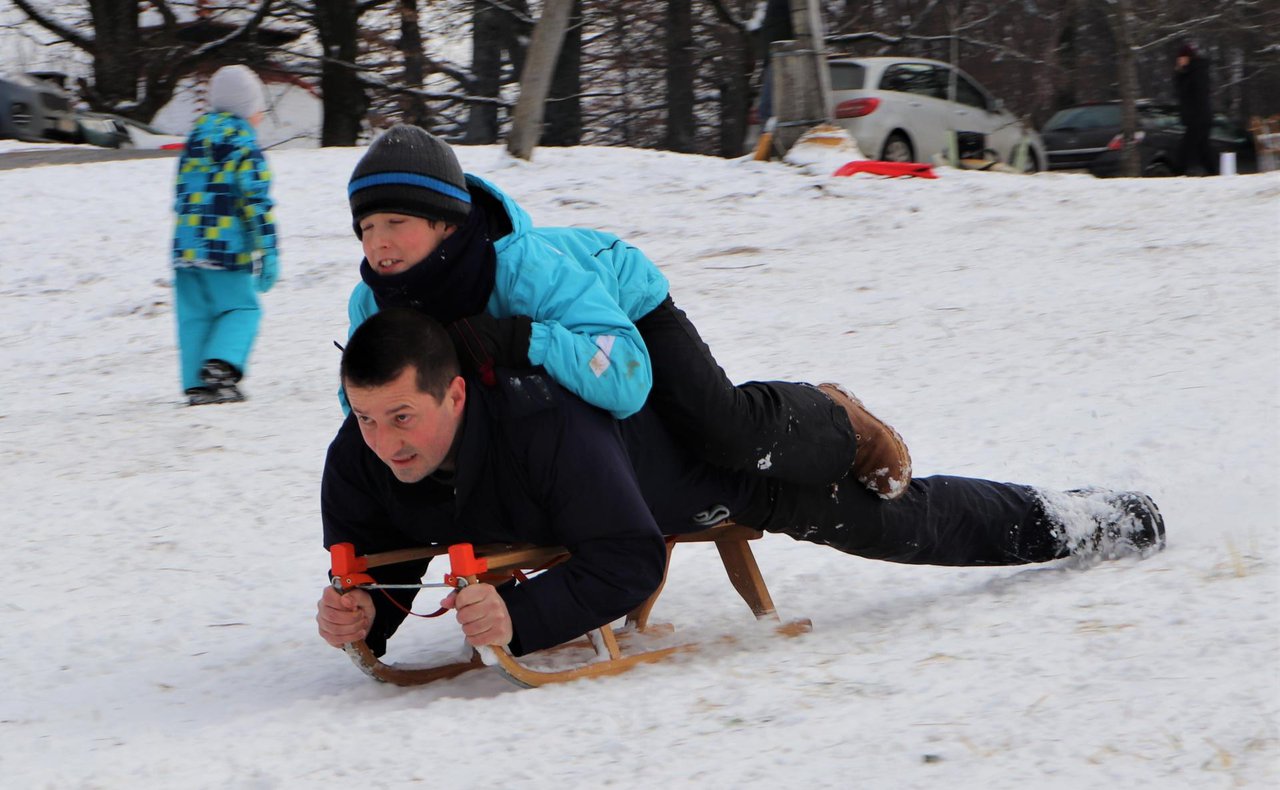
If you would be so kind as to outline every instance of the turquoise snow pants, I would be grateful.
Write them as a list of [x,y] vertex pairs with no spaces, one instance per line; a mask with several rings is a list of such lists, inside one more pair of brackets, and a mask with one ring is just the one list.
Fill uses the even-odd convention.
[[204,360],[219,359],[232,365],[244,375],[261,318],[261,311],[251,272],[183,268],[175,270],[174,288],[181,377],[184,390],[202,386],[199,373]]

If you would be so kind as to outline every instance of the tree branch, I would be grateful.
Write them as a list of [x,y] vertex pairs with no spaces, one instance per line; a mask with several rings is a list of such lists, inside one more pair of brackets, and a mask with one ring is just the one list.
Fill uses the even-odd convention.
[[711,0],[711,5],[717,16],[727,25],[733,28],[740,34],[744,34],[748,33],[746,21],[738,19],[726,5],[723,0]]
[[270,9],[274,0],[262,0],[262,4],[254,14],[244,25],[221,38],[198,47],[188,53],[182,58],[173,70],[181,72],[185,66],[205,58],[210,54],[243,38],[258,28]]
[[27,15],[30,20],[46,30],[60,37],[65,41],[91,54],[95,52],[96,41],[84,36],[55,19],[47,17],[33,6],[28,0],[14,0],[15,4]]
[[165,28],[171,30],[179,24],[176,15],[166,0],[152,0],[152,4],[161,15],[164,21]]

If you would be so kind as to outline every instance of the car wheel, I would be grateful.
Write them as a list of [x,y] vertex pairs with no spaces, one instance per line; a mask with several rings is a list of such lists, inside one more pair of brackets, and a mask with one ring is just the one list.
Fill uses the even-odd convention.
[[882,149],[881,160],[892,162],[914,162],[914,153],[911,143],[903,133],[894,131],[887,139]]
[[1144,176],[1149,177],[1170,177],[1174,174],[1172,168],[1166,163],[1162,161],[1151,162],[1144,172]]

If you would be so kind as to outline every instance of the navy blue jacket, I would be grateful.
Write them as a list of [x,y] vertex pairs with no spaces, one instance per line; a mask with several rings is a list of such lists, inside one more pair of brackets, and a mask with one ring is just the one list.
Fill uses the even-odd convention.
[[[662,582],[666,554],[663,535],[699,530],[730,515],[741,516],[764,491],[755,479],[707,466],[680,449],[648,407],[621,423],[565,391],[543,373],[501,371],[497,386],[487,387],[469,379],[468,396],[452,480],[433,476],[414,484],[401,483],[364,443],[355,419],[349,416],[328,449],[321,496],[325,546],[351,541],[360,555],[414,546],[502,542],[564,545],[572,558],[524,583],[499,587],[513,621],[512,652],[518,655],[565,642],[626,614],[645,600]],[[374,595],[378,613],[366,642],[379,655],[405,615],[380,594]],[[371,574],[384,583],[415,582],[426,572],[426,560],[377,569]],[[413,591],[396,596],[404,606],[412,601]]]

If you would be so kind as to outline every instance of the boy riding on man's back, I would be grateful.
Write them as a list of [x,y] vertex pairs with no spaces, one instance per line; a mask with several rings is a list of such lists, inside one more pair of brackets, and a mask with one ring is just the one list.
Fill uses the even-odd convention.
[[784,382],[731,383],[690,321],[671,299],[666,278],[641,251],[609,233],[587,229],[534,227],[527,213],[493,184],[463,171],[449,145],[414,126],[400,125],[388,130],[372,144],[354,170],[348,188],[355,233],[363,242],[362,280],[352,292],[348,306],[351,333],[378,310],[400,305],[419,309],[449,327],[465,363],[485,381],[495,366],[514,368],[540,366],[569,391],[623,419],[649,403],[686,447],[709,463],[732,470],[813,485],[830,485],[848,473],[885,499],[902,495],[910,481],[910,458],[901,437],[839,386]]

